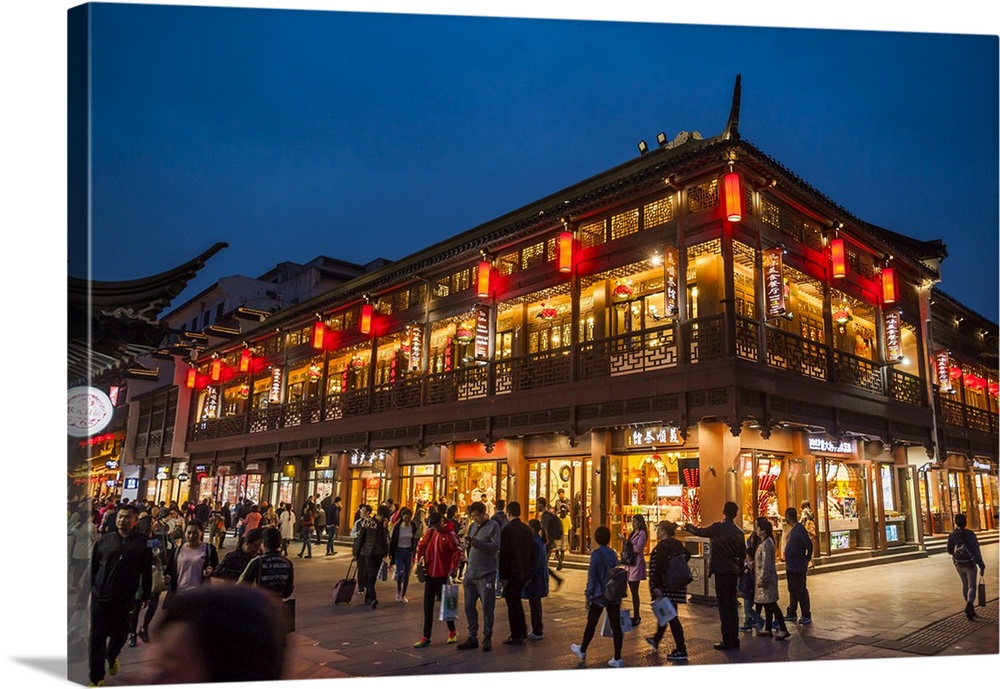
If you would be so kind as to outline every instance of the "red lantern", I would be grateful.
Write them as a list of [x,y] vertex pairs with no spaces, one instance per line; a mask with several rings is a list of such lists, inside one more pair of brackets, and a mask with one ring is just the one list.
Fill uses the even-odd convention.
[[223,363],[222,360],[217,358],[213,360],[210,369],[210,377],[213,382],[217,382],[221,380]]
[[963,376],[963,382],[966,388],[974,389],[977,378],[974,374],[968,373]]
[[195,389],[197,382],[197,370],[193,367],[189,369],[187,374],[186,387],[190,389]]
[[948,372],[949,378],[953,380],[960,378],[962,375],[962,368],[955,366],[951,366],[953,367],[949,367]]
[[323,350],[324,346],[326,333],[326,327],[324,323],[318,320],[314,323],[311,340],[312,348],[319,350]]
[[990,382],[988,388],[989,386],[989,393],[994,396],[1000,395],[1000,383],[994,382]]
[[740,178],[738,174],[734,172],[728,172],[723,178],[725,209],[728,220],[732,222],[737,222],[741,221],[743,212],[743,200],[742,196]]
[[252,363],[252,351],[249,349],[244,349],[241,353],[239,367],[239,371],[242,373],[246,373],[250,371]]
[[359,328],[361,333],[366,335],[371,333],[372,320],[373,314],[373,306],[369,303],[362,304]]
[[831,249],[832,274],[834,278],[842,278],[846,276],[847,269],[846,262],[846,253],[843,239],[837,238],[832,240],[830,245]]
[[477,272],[477,288],[476,292],[478,298],[489,298],[491,290],[491,273],[492,267],[489,261],[481,260]]
[[898,284],[896,278],[895,269],[886,267],[881,272],[881,281],[883,304],[892,304],[896,302],[898,297]]
[[559,272],[568,273],[572,271],[573,234],[569,231],[564,231],[559,234],[557,252],[557,268]]
[[981,377],[977,377],[975,383],[975,388],[979,390],[985,390],[987,383],[986,379]]

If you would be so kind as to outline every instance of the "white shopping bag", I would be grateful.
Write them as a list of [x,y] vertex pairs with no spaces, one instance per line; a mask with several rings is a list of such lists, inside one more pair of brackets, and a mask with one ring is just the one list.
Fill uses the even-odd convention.
[[668,597],[665,596],[652,601],[652,608],[653,612],[656,617],[659,626],[665,625],[671,620],[677,617],[677,610],[674,604]]

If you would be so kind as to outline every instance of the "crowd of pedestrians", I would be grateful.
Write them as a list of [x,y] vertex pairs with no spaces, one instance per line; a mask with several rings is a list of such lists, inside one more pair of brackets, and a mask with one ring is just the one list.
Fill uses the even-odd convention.
[[[287,632],[294,629],[294,569],[288,547],[298,536],[300,558],[311,558],[313,544],[332,556],[343,515],[342,499],[315,495],[295,510],[290,503],[272,505],[245,500],[215,506],[208,500],[185,504],[115,501],[71,503],[69,511],[69,592],[78,595],[74,607],[77,618],[89,610],[89,679],[92,687],[119,671],[122,647],[151,642],[152,622],[160,610],[159,635],[183,629],[197,617],[186,601],[201,600],[229,587],[204,587],[208,581],[268,592],[266,615]],[[534,518],[525,519],[519,501],[471,502],[461,515],[454,503],[418,501],[412,508],[388,500],[376,506],[360,504],[351,523],[352,556],[358,567],[357,593],[372,610],[379,608],[378,583],[393,580],[396,602],[407,603],[411,576],[423,586],[423,624],[415,649],[431,645],[436,620],[446,623],[446,642],[462,650],[492,651],[497,597],[504,599],[507,615],[505,645],[516,646],[545,639],[543,602],[553,580],[557,589],[572,526],[564,496],[554,501],[537,499]],[[786,510],[781,541],[788,600],[784,613],[779,603],[776,533],[772,521],[760,517],[748,539],[736,521],[738,505],[726,502],[722,520],[704,527],[685,524],[685,531],[710,540],[709,575],[714,579],[721,638],[714,648],[728,653],[740,650],[740,631],[784,641],[791,635],[787,621],[803,626],[812,622],[807,577],[814,553],[814,534],[806,527],[812,517],[808,504]],[[620,549],[615,549],[607,526],[596,527],[582,600],[588,613],[580,642],[569,650],[584,662],[601,623],[612,642],[611,667],[621,667],[624,632],[642,625],[641,581],[648,581],[649,603],[654,603],[655,631],[644,640],[656,652],[669,626],[674,647],[667,656],[669,662],[686,662],[688,650],[677,607],[687,602],[686,582],[672,581],[673,563],[690,559],[691,553],[677,537],[678,525],[666,520],[655,525],[656,544],[647,557],[648,527],[641,514],[632,516],[629,529],[619,532]],[[976,575],[986,572],[978,542],[960,514],[947,546],[961,580],[966,616],[975,620]],[[265,636],[258,640],[281,666],[284,642]],[[197,667],[198,677],[220,677],[210,656]],[[463,611],[466,636],[459,644],[458,624]],[[225,605],[252,600],[235,593]],[[224,557],[227,536],[235,538]],[[164,669],[163,677],[180,676]]]

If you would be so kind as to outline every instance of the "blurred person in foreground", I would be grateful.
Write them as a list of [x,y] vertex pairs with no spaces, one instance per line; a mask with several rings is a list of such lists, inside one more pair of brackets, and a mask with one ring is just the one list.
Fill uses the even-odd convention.
[[[154,645],[152,684],[208,683],[242,681],[266,681],[283,679],[287,643],[279,598],[257,588],[224,586],[220,587],[204,587],[184,592],[165,613],[158,627],[159,644]],[[237,634],[219,633],[219,629],[239,629]]]

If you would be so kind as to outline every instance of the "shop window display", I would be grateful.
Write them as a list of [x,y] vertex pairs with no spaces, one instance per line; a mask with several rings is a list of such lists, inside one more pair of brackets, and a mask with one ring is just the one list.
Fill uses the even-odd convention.
[[864,465],[854,464],[833,460],[825,460],[824,502],[824,511],[818,515],[820,538],[827,537],[831,553],[844,550],[871,546],[868,524],[867,483]]
[[449,499],[458,506],[459,513],[464,514],[467,506],[473,502],[481,500],[487,504],[487,511],[492,514],[496,499],[507,499],[507,462],[487,461],[489,462],[459,462],[449,468],[447,490]]
[[[700,479],[697,453],[669,452],[610,457],[609,491],[613,502],[609,519],[612,532],[628,531],[631,518],[637,514],[642,515],[648,525],[653,525],[665,519],[679,523],[691,522],[697,524],[701,523],[700,500]],[[651,528],[649,548],[656,546]]]
[[740,460],[743,501],[742,517],[744,531],[753,530],[756,517],[767,517],[779,534],[781,530],[782,520],[782,509],[779,499],[779,479],[783,471],[782,457],[754,450],[741,453]]
[[429,501],[437,497],[440,491],[440,480],[439,465],[433,464],[424,465],[404,466],[400,468],[400,475],[401,487],[400,500],[403,505],[415,506],[417,500]]

